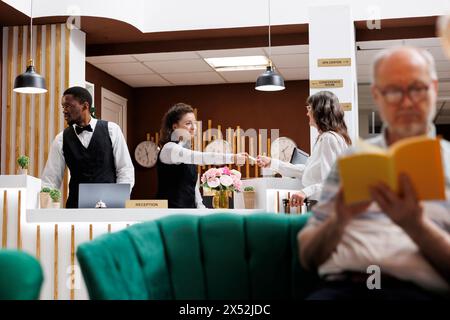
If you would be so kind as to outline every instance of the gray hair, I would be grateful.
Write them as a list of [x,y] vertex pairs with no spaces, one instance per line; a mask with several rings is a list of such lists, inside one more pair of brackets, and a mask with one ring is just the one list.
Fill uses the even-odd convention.
[[408,49],[413,51],[420,55],[427,63],[428,71],[431,79],[436,80],[438,79],[436,69],[434,58],[429,51],[425,50],[427,49],[413,47],[403,46],[398,46],[390,48],[383,50],[376,55],[372,63],[371,72],[371,83],[374,84],[376,79],[376,73],[378,68],[380,64],[383,60],[391,55],[396,52],[403,49]]

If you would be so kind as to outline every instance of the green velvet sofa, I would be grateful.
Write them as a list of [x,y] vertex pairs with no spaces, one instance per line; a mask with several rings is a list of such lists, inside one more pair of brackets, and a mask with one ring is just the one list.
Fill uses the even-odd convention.
[[41,265],[34,257],[24,252],[15,250],[0,250],[0,300],[34,300],[39,298],[39,296],[43,280],[43,274]]
[[317,276],[307,272],[300,267],[298,256],[297,233],[305,224],[310,215],[280,215],[269,213],[242,215],[221,213],[201,216],[193,215],[175,215],[148,222],[137,224],[115,233],[103,235],[89,242],[81,244],[77,249],[77,256],[89,294],[91,299],[184,300],[263,299],[303,299],[317,280]]

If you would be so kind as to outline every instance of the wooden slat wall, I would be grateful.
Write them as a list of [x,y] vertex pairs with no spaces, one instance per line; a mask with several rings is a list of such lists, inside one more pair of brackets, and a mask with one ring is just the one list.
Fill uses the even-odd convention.
[[[25,148],[24,153],[30,157],[30,162],[32,157],[31,150],[31,138],[32,134],[31,121],[32,95],[26,95],[25,98]],[[27,37],[26,44],[27,50],[25,64],[26,66],[29,62],[31,57],[30,38],[31,33],[29,27],[26,28],[27,33]],[[29,166],[29,174],[33,175],[34,171],[33,166]],[[34,101],[34,96],[33,99]]]
[[[22,123],[22,100],[23,94],[14,93],[15,97],[15,105],[16,109],[15,114],[16,118],[15,147],[14,169],[14,173],[17,173],[18,165],[16,160],[21,154],[21,149]],[[17,54],[16,71],[16,75],[20,74],[24,71],[22,62],[23,58],[23,27],[21,26],[18,31],[18,45]]]
[[[64,85],[64,89],[67,89],[69,86],[69,64],[70,54],[69,56],[70,48],[70,29],[66,28],[64,28],[65,32],[65,55],[64,78],[65,80]],[[65,208],[65,204],[68,197],[68,183],[69,179],[68,174],[68,170],[67,167],[64,174],[63,187],[63,204]],[[64,127],[67,127],[67,123],[65,121],[64,123]]]
[[[45,76],[47,88],[51,90],[51,86],[52,82],[50,78],[51,74],[51,60],[50,62],[51,56],[51,26],[46,24],[45,29]],[[43,162],[45,163],[48,157],[50,142],[49,135],[50,137],[50,111],[51,113],[50,106],[50,90],[45,94],[45,110],[44,114],[45,118],[45,124],[48,124],[44,131],[44,157]]]
[[[13,79],[13,75],[12,70],[14,62],[12,58],[7,60],[7,93],[6,116],[6,132],[5,136],[6,146],[6,152],[4,153],[6,156],[5,164],[2,166],[7,174],[11,174],[11,168],[12,148],[11,144],[12,134],[11,130],[12,115],[12,111]],[[13,57],[13,42],[14,34],[12,26],[11,28],[8,28],[7,53],[8,51],[7,57]]]
[[[4,157],[2,157],[2,174],[16,174],[18,167],[16,160],[20,155],[24,154],[30,157],[29,174],[40,177],[46,162],[52,141],[56,135],[63,129],[61,125],[64,121],[60,101],[62,93],[69,85],[70,47],[70,31],[63,24],[35,26],[33,32],[34,42],[33,55],[36,71],[45,77],[48,90],[47,94],[33,95],[26,95],[13,93],[14,78],[25,71],[31,56],[29,41],[30,31],[28,26],[10,27],[3,28],[3,47],[7,50],[3,58],[7,80],[2,84],[6,86],[6,104],[2,109],[5,120],[5,132],[1,142],[4,147]],[[63,193],[67,198],[67,187],[63,187]],[[64,186],[68,183],[67,173],[64,180]]]
[[[41,114],[41,108],[43,97],[42,95],[38,95],[35,99],[35,109],[34,118],[35,122],[34,129],[35,141],[35,145],[40,145],[41,130],[40,132]],[[41,74],[42,66],[42,27],[37,25],[36,32],[36,48],[35,61],[36,71]],[[31,160],[34,165],[34,169],[33,172],[34,176],[39,177],[40,175],[40,165],[39,161],[40,157],[40,148],[34,147],[34,155]]]
[[[54,54],[55,58],[54,74],[53,78],[54,92],[53,98],[54,102],[53,109],[54,127],[54,131],[55,135],[60,131],[60,118],[61,110],[60,106],[61,92],[61,50],[61,41],[55,41],[55,50]],[[61,29],[58,24],[55,29],[56,29],[56,39],[61,39]]]

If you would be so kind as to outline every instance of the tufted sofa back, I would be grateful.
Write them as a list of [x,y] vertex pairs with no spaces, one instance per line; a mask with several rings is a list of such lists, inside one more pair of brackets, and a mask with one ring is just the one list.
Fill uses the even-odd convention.
[[166,217],[158,220],[137,224],[118,232],[101,236],[90,242],[81,244],[78,248],[77,255],[86,285],[91,299],[217,299],[299,299],[304,297],[316,280],[315,275],[307,273],[301,269],[298,258],[297,233],[306,223],[308,215],[295,216],[268,214],[237,215],[226,213],[201,216],[193,215],[179,215]]

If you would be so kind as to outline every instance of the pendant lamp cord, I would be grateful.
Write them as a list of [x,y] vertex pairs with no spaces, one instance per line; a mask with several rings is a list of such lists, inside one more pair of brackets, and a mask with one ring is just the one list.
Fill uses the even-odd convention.
[[30,13],[31,17],[30,22],[30,55],[31,65],[33,65],[33,48],[32,44],[33,40],[33,30],[32,26],[33,22],[33,0],[30,0],[30,8],[31,6]]
[[270,0],[268,0],[268,12],[269,24],[268,28],[269,34],[269,59],[271,62],[271,15],[270,4]]

